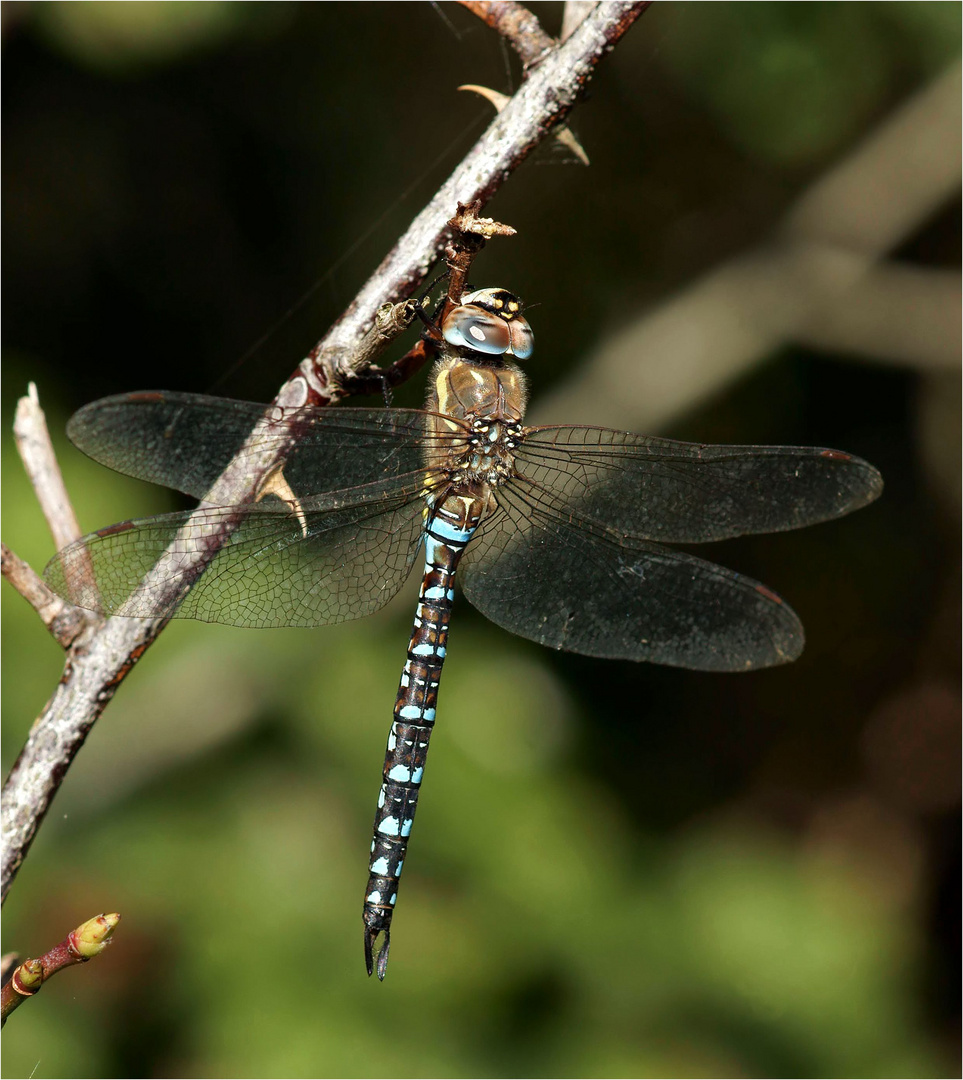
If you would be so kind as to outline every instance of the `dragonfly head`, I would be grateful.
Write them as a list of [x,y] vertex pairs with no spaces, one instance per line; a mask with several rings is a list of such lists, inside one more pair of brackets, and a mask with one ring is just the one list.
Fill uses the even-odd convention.
[[533,349],[533,334],[529,324],[522,314],[522,301],[508,290],[497,288],[484,288],[464,294],[460,304],[450,310],[442,321],[441,328],[445,340],[450,344],[489,356],[511,355],[520,360],[528,359]]

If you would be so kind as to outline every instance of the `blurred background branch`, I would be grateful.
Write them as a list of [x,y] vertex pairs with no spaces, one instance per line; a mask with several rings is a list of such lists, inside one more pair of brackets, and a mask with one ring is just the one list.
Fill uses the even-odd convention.
[[959,370],[960,273],[926,270],[877,261],[928,220],[958,190],[960,153],[959,104],[961,92],[960,68],[956,65],[904,104],[807,189],[762,245],[727,261],[602,343],[571,379],[538,401],[538,421],[604,423],[628,429],[661,430],[685,410],[711,398],[781,347],[794,342],[915,367]]

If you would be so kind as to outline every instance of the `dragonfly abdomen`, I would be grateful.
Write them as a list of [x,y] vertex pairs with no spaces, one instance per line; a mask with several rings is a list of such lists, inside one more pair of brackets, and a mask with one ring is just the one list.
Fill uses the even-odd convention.
[[486,501],[476,495],[449,495],[433,513],[425,529],[425,571],[405,663],[394,708],[394,717],[387,744],[381,789],[374,824],[364,911],[366,964],[370,976],[374,968],[373,947],[379,934],[385,935],[377,959],[377,976],[384,978],[390,941],[389,930],[402,868],[416,808],[435,716],[438,685],[446,651],[455,573],[459,560],[478,523]]

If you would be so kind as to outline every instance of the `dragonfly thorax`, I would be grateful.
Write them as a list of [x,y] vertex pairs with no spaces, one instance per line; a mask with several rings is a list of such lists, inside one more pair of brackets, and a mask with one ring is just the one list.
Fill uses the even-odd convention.
[[460,454],[448,468],[449,478],[453,483],[474,485],[481,484],[495,487],[509,479],[514,473],[514,454],[522,433],[521,423],[513,420],[473,417],[471,421],[471,433]]
[[441,437],[427,448],[426,464],[444,473],[451,484],[495,487],[507,481],[514,473],[514,455],[522,433],[522,421],[526,400],[525,380],[517,366],[506,360],[476,361],[446,356],[435,365],[426,407],[433,415],[434,432]]

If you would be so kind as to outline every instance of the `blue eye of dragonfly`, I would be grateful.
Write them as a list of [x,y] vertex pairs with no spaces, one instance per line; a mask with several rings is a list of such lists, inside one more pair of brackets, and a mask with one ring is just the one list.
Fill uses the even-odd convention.
[[[873,501],[883,488],[876,469],[848,453],[811,447],[697,445],[594,427],[524,427],[525,384],[517,364],[487,358],[530,355],[533,336],[516,297],[502,289],[467,293],[444,321],[444,338],[459,349],[436,364],[426,410],[299,408],[284,426],[268,406],[186,394],[151,392],[107,398],[84,407],[71,419],[67,432],[80,449],[116,470],[205,499],[202,509],[109,526],[62,550],[44,571],[49,586],[80,607],[131,617],[187,617],[253,627],[325,625],[362,617],[380,608],[399,591],[423,548],[425,560],[421,591],[395,704],[375,821],[363,911],[366,966],[385,977],[390,926],[431,737],[458,567],[466,597],[498,626],[543,645],[595,657],[650,662],[708,671],[746,671],[794,660],[803,648],[803,627],[788,605],[765,585],[670,546],[793,529],[842,516]],[[256,475],[265,460],[272,466],[255,501],[219,507],[205,496],[229,464]],[[484,804],[474,790],[463,799],[466,841],[484,823],[471,812]]]
[[448,312],[441,325],[444,338],[451,344],[487,355],[512,355],[519,359],[527,359],[533,351],[533,335],[527,320],[521,315],[522,305],[518,297],[504,289],[488,288],[474,291],[463,296],[461,304]]

